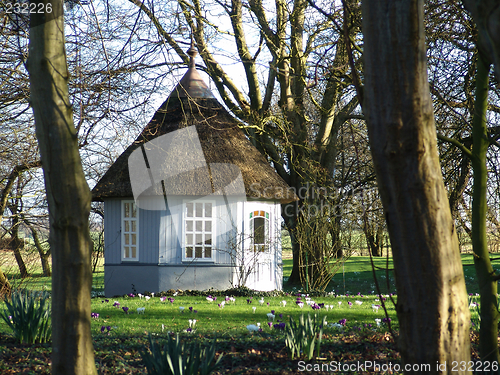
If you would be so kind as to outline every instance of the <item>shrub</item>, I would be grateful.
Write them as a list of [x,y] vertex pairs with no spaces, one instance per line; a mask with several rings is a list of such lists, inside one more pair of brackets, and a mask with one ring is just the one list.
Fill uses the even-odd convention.
[[150,333],[148,338],[149,344],[149,351],[140,351],[142,357],[149,375],[163,375],[167,374],[180,375],[193,375],[197,374],[206,375],[210,374],[219,365],[222,355],[213,363],[215,356],[215,350],[216,338],[208,349],[201,348],[199,343],[192,343],[188,348],[180,341],[178,333],[174,339],[169,335],[166,342],[160,344],[152,339]]
[[326,324],[326,315],[320,321],[317,314],[314,314],[314,318],[311,318],[310,313],[305,319],[303,313],[299,318],[298,323],[294,321],[292,317],[290,317],[290,324],[285,327],[285,343],[291,354],[292,360],[297,356],[306,355],[309,361],[313,357],[315,346],[317,350],[317,356],[319,356],[321,342],[322,340],[323,328]]
[[13,291],[11,297],[11,301],[5,300],[6,308],[0,315],[12,330],[16,339],[21,343],[31,344],[36,343],[43,343],[51,340],[50,306],[48,302],[49,296],[48,292],[38,292],[25,290],[23,291]]

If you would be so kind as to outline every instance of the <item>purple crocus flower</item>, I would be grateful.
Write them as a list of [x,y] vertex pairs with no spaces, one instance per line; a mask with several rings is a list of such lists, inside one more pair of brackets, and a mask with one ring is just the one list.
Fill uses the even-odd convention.
[[131,293],[127,295],[132,298],[136,296],[132,293]]
[[120,303],[117,301],[115,301],[113,305],[115,307],[119,307]]
[[387,323],[391,321],[391,318],[383,318],[382,322]]
[[176,300],[174,298],[170,297],[168,299],[169,302],[173,304],[173,302]]
[[99,316],[99,314],[97,313],[91,312],[91,318],[97,319]]
[[193,308],[191,305],[189,308],[190,313],[191,312],[193,312]]
[[123,310],[127,315],[128,313],[129,308],[127,307],[122,307]]
[[273,323],[271,322],[267,322],[267,323],[269,326],[269,328],[272,328]]
[[345,326],[347,321],[346,319],[340,319],[338,322],[338,324],[343,325]]
[[101,326],[101,331],[103,334],[105,330],[105,326]]
[[271,312],[274,316],[275,314],[275,310],[271,310]]
[[164,296],[160,298],[161,302],[162,302],[166,301],[167,297]]
[[111,330],[111,326],[106,326],[107,331],[109,332]]

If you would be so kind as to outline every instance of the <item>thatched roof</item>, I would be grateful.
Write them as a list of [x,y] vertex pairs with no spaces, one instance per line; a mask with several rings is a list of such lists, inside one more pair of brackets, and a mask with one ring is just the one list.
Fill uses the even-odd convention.
[[[296,199],[295,195],[284,181],[269,164],[265,157],[257,150],[245,136],[235,120],[220,104],[213,96],[194,67],[193,53],[190,68],[169,97],[161,106],[136,140],[119,157],[93,189],[93,200],[101,201],[107,198],[118,198],[133,197],[133,187],[137,191],[137,183],[132,186],[129,172],[130,156],[149,155],[152,148],[156,147],[156,151],[164,146],[154,141],[165,135],[184,129],[181,133],[198,136],[193,143],[181,143],[192,140],[185,137],[180,141],[173,140],[171,150],[160,160],[149,160],[150,165],[134,169],[143,174],[144,186],[150,184],[151,171],[159,171],[159,175],[170,176],[173,170],[182,172],[172,179],[166,179],[162,185],[158,184],[147,190],[149,194],[161,195],[164,188],[169,195],[193,195],[202,196],[214,193],[220,188],[226,186],[225,192],[238,191],[237,168],[241,171],[246,196],[250,198],[272,199],[286,203]],[[196,154],[197,144],[202,151],[201,162],[192,155]],[[244,189],[240,184],[240,192]],[[135,181],[141,180],[134,176]],[[172,158],[172,149],[175,154]]]

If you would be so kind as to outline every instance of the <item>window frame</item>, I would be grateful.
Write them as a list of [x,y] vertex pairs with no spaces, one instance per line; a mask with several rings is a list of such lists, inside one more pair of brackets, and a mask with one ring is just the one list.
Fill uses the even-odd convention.
[[[214,262],[216,258],[216,210],[217,208],[215,200],[204,200],[184,200],[182,203],[182,240],[181,244],[182,258],[182,262]],[[205,235],[209,232],[211,236],[210,257],[204,257],[196,258],[196,233],[203,235],[202,255],[205,255],[205,249],[209,247],[205,245]],[[193,216],[187,216],[187,205],[190,204],[196,205],[198,203],[203,203],[203,217],[197,221],[202,221],[202,231],[196,231],[196,218],[195,207],[193,207]],[[190,232],[193,236],[192,257],[187,257],[187,249],[191,244],[187,244],[187,236]],[[212,205],[212,213],[210,218],[205,217],[205,206],[208,202]],[[193,219],[192,230],[187,230],[187,221]],[[211,222],[211,231],[207,232],[205,222]]]
[[[250,251],[257,253],[269,253],[271,249],[270,248],[270,228],[271,212],[266,209],[255,209],[250,211],[249,216],[250,242]],[[255,220],[261,217],[264,221],[264,242],[256,244],[255,241]],[[257,251],[256,246],[260,247]]]
[[[140,211],[134,200],[122,200],[121,203],[121,262],[138,262],[140,254],[139,239],[139,227]],[[136,245],[135,243],[136,251],[136,257],[125,257],[126,237],[127,234],[136,234]],[[126,204],[132,204],[135,209],[136,214],[135,218],[129,217],[125,217]],[[126,221],[129,221],[130,223],[135,222],[135,232],[131,230],[125,232],[126,225]]]

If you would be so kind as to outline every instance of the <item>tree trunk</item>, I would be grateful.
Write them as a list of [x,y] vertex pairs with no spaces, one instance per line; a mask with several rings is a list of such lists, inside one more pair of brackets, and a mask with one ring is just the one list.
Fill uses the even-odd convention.
[[46,252],[44,252],[42,244],[38,235],[38,234],[35,229],[32,225],[27,223],[28,227],[29,227],[32,234],[35,245],[39,254],[43,272],[43,275],[47,277],[51,275],[51,271],[49,259],[50,259],[50,249]]
[[[365,100],[363,108],[366,116],[372,153],[392,247],[398,297],[396,309],[400,326],[399,348],[404,364],[431,364],[431,374],[451,373],[452,362],[470,361],[469,314],[466,290],[457,237],[452,219],[440,168],[432,106],[428,85],[423,17],[423,0],[394,1],[390,0],[363,0],[364,59],[365,63]],[[458,373],[471,373],[466,369],[459,368]],[[446,363],[447,369],[437,367]],[[405,373],[421,373],[418,371],[405,371]]]
[[19,219],[17,215],[17,210],[14,206],[9,208],[14,216],[12,220],[12,225],[10,230],[10,234],[11,238],[9,244],[10,249],[13,251],[19,270],[21,278],[25,278],[29,276],[28,273],[27,268],[22,257],[21,251],[24,247],[24,242],[19,237]]
[[10,283],[5,275],[1,269],[0,270],[0,300],[2,300],[6,297],[9,297],[11,293],[11,287]]
[[28,68],[30,76],[31,103],[34,111],[36,130],[40,150],[49,210],[50,230],[49,242],[51,246],[53,263],[52,290],[52,373],[68,375],[78,374],[86,375],[96,374],[90,327],[90,293],[92,280],[90,254],[91,244],[88,221],[90,209],[91,194],[85,179],[78,150],[78,140],[73,123],[71,106],[68,93],[68,74],[64,41],[63,4],[61,0],[44,1],[43,9],[47,10],[48,3],[52,7],[51,12],[31,13]]
[[498,277],[494,278],[495,272],[491,263],[488,248],[486,217],[487,213],[487,184],[488,172],[486,162],[487,153],[489,145],[486,120],[486,113],[488,101],[489,77],[490,64],[486,62],[481,53],[479,53],[476,81],[476,87],[474,113],[472,126],[473,144],[471,160],[473,171],[472,233],[472,241],[474,256],[474,262],[480,290],[480,314],[481,318],[479,343],[481,361],[500,362],[498,347],[498,326],[499,318],[497,294],[497,282]]

